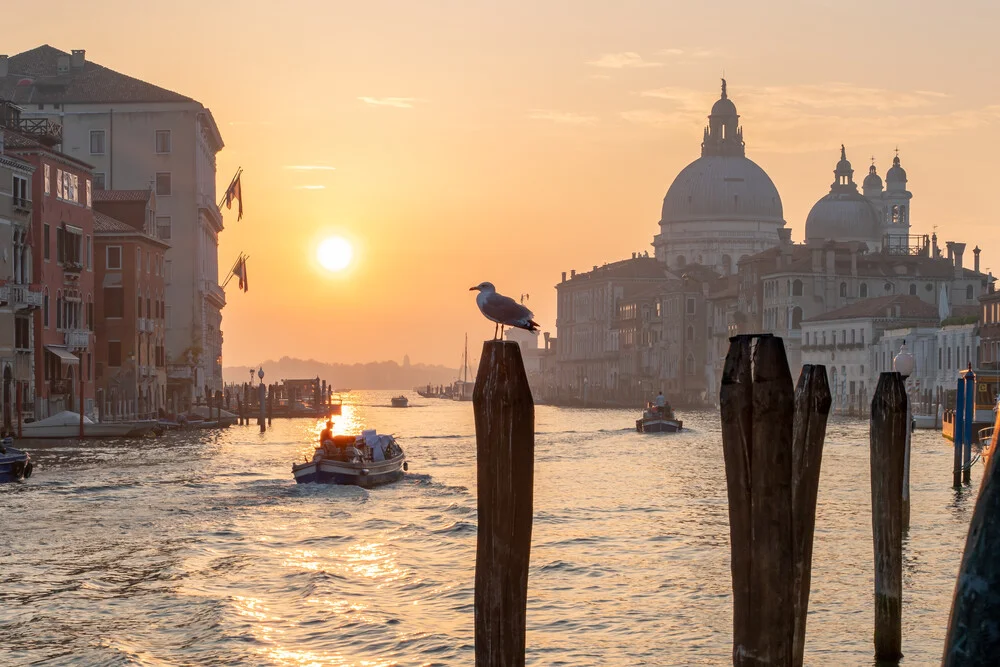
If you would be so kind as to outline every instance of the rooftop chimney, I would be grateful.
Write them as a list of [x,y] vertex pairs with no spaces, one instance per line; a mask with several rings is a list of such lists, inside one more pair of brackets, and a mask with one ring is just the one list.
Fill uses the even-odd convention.
[[550,332],[546,331],[544,333],[545,349],[548,350],[550,346]]
[[567,274],[564,270],[562,273],[562,280],[560,281],[565,282],[566,280]]
[[962,277],[963,271],[963,257],[966,244],[955,242],[953,246],[955,258],[955,273],[956,277]]
[[598,265],[593,265],[592,270],[592,271],[596,271],[598,269]]
[[974,271],[979,274],[980,271],[980,257],[981,249],[977,246],[973,249],[974,257]]
[[939,247],[937,241],[937,236],[935,231],[931,236],[932,248],[932,258],[940,258],[940,252]]
[[575,269],[571,269],[570,276],[572,278],[574,278],[576,274],[576,273]]
[[72,69],[83,69],[85,62],[85,49],[74,49],[71,53],[71,65]]
[[57,74],[65,74],[69,72],[70,66],[70,55],[59,55],[57,59]]
[[0,78],[5,78],[8,74],[8,62],[9,58],[8,55],[0,55]]
[[954,242],[950,241],[946,241],[947,254],[947,258],[950,263],[954,263]]
[[791,243],[791,229],[782,227],[777,230],[780,243]]
[[634,251],[632,254],[632,259],[636,259],[636,254]]

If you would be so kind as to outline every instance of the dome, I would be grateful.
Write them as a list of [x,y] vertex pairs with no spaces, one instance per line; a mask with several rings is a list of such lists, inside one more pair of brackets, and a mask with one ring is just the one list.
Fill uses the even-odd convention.
[[749,219],[759,222],[771,222],[784,226],[782,204],[777,189],[767,174],[755,163],[746,157],[734,156],[707,155],[699,158],[683,169],[674,180],[664,197],[661,224],[704,220]]
[[837,241],[854,241],[877,242],[880,235],[879,216],[870,202],[857,192],[849,193],[837,193],[831,192],[816,203],[809,212],[806,222],[806,240]]
[[872,189],[877,190],[881,190],[883,186],[883,182],[881,178],[877,173],[875,165],[873,164],[869,168],[869,173],[865,178],[863,182],[863,189],[866,190]]
[[711,115],[716,116],[738,116],[736,108],[733,102],[727,98],[723,97],[716,101],[711,110]]
[[886,177],[886,183],[900,183],[905,184],[907,180],[906,172],[900,165],[900,161],[898,155],[893,159],[893,166],[888,171]]

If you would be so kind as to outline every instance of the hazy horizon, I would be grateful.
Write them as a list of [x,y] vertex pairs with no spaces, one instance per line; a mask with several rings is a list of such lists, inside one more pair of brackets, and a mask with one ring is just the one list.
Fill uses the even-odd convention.
[[[292,355],[345,363],[407,355],[429,364],[459,364],[466,331],[474,348],[493,334],[467,288],[487,279],[513,298],[525,293],[543,330],[555,333],[555,286],[562,271],[583,270],[651,249],[663,196],[679,170],[698,157],[703,128],[724,72],[741,118],[748,156],[769,174],[781,194],[786,222],[799,242],[810,206],[827,193],[842,142],[860,182],[873,156],[883,177],[897,148],[910,180],[913,230],[983,247],[983,269],[1000,268],[992,259],[997,240],[988,184],[1000,138],[1000,99],[993,70],[1000,48],[990,32],[1000,13],[994,3],[970,3],[962,13],[941,5],[772,2],[765,11],[727,0],[712,5],[584,1],[485,3],[291,2],[278,14],[270,4],[176,2],[156,15],[155,30],[136,30],[150,20],[148,8],[120,0],[83,4],[58,1],[46,6],[53,19],[8,29],[0,53],[14,54],[47,43],[63,50],[86,49],[87,59],[197,99],[212,110],[226,144],[217,162],[219,195],[242,165],[245,218],[226,215],[218,262],[224,272],[241,251],[248,253],[249,293],[229,289],[223,322],[225,366],[253,365],[262,359]],[[342,235],[354,245],[353,263],[344,271],[325,271],[314,257],[319,242],[331,235]]]

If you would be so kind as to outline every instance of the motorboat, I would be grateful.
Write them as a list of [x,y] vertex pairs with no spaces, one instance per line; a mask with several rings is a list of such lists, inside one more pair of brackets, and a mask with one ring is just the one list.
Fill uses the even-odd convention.
[[391,407],[403,408],[408,407],[408,399],[403,395],[391,398]]
[[673,433],[681,431],[683,427],[683,422],[675,418],[673,411],[668,407],[664,409],[652,407],[644,410],[641,418],[636,421],[636,430],[640,433]]
[[360,435],[337,435],[317,447],[312,460],[292,465],[292,472],[297,483],[319,483],[358,486],[368,488],[390,483],[400,480],[408,467],[403,450],[391,435],[378,435],[375,430],[366,430]]
[[16,449],[11,446],[12,438],[4,438],[0,447],[0,483],[21,481],[30,477],[33,470],[33,465],[28,453],[20,449]]
[[[63,439],[80,437],[81,427],[81,414],[70,411],[64,411],[44,419],[21,424],[21,437],[25,439]],[[119,422],[95,422],[84,415],[82,423],[83,437],[98,438],[131,438],[144,436],[157,426],[157,420],[146,420]]]

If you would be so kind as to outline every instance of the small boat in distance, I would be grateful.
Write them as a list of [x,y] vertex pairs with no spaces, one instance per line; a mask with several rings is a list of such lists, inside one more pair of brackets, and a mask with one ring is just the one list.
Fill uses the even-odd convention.
[[335,436],[315,449],[313,460],[291,465],[296,483],[321,483],[358,486],[368,488],[398,481],[408,468],[403,450],[391,435],[379,435],[373,430],[366,430],[360,435],[345,435]]
[[672,408],[668,405],[661,407],[653,405],[650,403],[643,412],[642,417],[636,421],[636,430],[640,433],[674,433],[682,430],[682,421],[675,418]]
[[30,477],[33,470],[33,465],[30,459],[30,455],[20,449],[16,449],[11,446],[13,438],[4,438],[0,447],[0,483],[21,481]]
[[391,398],[391,407],[402,408],[408,407],[408,399],[403,395]]

